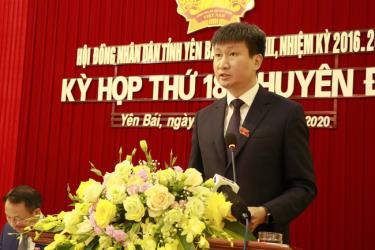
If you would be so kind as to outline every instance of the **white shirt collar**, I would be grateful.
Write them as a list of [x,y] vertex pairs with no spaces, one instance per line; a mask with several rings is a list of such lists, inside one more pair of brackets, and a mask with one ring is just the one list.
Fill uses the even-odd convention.
[[[256,83],[255,85],[239,97],[248,107],[250,107],[259,89],[259,83]],[[228,90],[227,92],[227,105],[229,106],[232,100],[236,99]]]

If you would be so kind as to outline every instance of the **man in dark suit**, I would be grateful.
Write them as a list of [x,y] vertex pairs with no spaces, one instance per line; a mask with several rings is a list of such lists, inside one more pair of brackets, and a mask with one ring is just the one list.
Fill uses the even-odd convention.
[[34,249],[38,248],[42,250],[42,246],[35,245],[30,237],[24,234],[19,237],[19,234],[22,233],[25,227],[35,224],[35,223],[41,214],[41,196],[39,192],[30,186],[22,185],[23,186],[18,186],[11,190],[3,199],[5,203],[5,211],[7,222],[3,227],[0,239],[0,250],[19,250]]
[[197,169],[203,173],[205,178],[211,178],[216,173],[231,179],[233,175],[231,163],[224,138],[227,133],[233,135],[236,139],[235,160],[237,183],[240,187],[239,194],[246,203],[251,214],[251,220],[250,227],[256,235],[260,231],[273,231],[283,233],[284,242],[289,243],[289,222],[295,218],[306,208],[316,195],[315,176],[310,152],[308,147],[309,133],[305,120],[303,108],[297,103],[267,91],[257,83],[257,73],[262,63],[265,50],[265,33],[256,26],[243,23],[233,23],[222,27],[213,35],[212,42],[214,53],[213,67],[216,79],[227,92],[227,96],[197,112],[192,137],[192,145],[189,166]]

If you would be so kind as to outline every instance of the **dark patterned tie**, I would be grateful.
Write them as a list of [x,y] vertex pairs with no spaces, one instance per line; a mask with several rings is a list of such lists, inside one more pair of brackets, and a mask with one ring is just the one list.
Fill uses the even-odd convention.
[[18,247],[18,250],[27,250],[28,248],[28,236],[25,234],[23,234],[21,238],[21,240]]
[[[234,135],[237,139],[237,143],[240,136],[240,132],[239,132],[241,117],[240,110],[241,106],[245,103],[240,99],[235,99],[231,101],[231,105],[233,106],[233,113],[231,117],[227,128],[226,135],[230,133]],[[227,155],[228,163],[230,160],[230,152],[231,151],[227,150]]]

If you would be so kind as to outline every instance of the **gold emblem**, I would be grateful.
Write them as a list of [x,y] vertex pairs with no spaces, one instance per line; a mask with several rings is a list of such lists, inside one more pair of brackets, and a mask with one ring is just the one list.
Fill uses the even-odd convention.
[[240,22],[240,18],[243,17],[246,12],[254,8],[255,4],[254,0],[176,0],[178,6],[177,11],[180,15],[184,16],[189,23],[188,30],[188,34],[201,29],[208,27],[218,26],[222,26],[226,24],[236,22]]

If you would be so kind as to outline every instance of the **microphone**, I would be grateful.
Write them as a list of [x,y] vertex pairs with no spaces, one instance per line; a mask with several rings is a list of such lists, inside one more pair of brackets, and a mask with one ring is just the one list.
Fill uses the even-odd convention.
[[213,178],[214,185],[213,190],[214,191],[218,191],[218,189],[222,186],[230,186],[233,191],[233,192],[238,193],[239,189],[239,188],[238,184],[227,178],[218,174],[215,174]]
[[243,200],[240,196],[235,193],[229,185],[223,185],[218,188],[217,192],[222,192],[232,204],[231,208],[231,212],[234,217],[240,222],[244,224],[246,224],[246,219],[250,219],[251,218],[251,214],[248,209],[245,202]]
[[233,179],[235,183],[237,182],[236,179],[236,173],[234,157],[234,151],[236,147],[237,141],[237,136],[232,133],[227,133],[225,136],[225,142],[228,148],[231,153],[230,155],[231,157],[232,169],[233,175]]
[[230,150],[234,150],[236,147],[237,140],[236,136],[232,133],[227,133],[225,136],[225,142],[227,146]]

